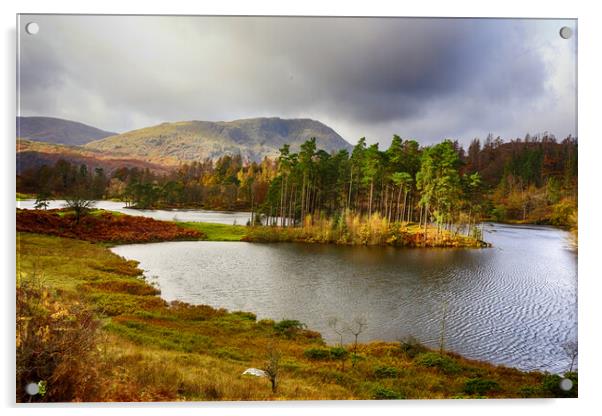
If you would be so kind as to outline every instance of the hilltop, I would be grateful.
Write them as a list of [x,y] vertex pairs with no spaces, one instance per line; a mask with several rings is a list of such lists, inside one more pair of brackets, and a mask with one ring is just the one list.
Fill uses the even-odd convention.
[[330,152],[345,149],[349,150],[353,147],[331,128],[315,120],[307,119],[254,118],[224,122],[194,121],[186,121],[162,124],[136,130],[94,141],[84,145],[88,149],[126,155],[149,162],[165,165],[175,165],[196,160],[215,159],[225,154],[235,155],[240,153],[243,159],[258,161],[267,156],[274,157],[279,154],[279,149],[285,144],[290,144],[292,150],[296,151],[303,142],[312,137],[316,137],[318,147]]
[[117,133],[105,131],[82,123],[58,118],[46,117],[17,117],[17,138],[57,144],[74,145],[83,145],[89,142],[118,134]]

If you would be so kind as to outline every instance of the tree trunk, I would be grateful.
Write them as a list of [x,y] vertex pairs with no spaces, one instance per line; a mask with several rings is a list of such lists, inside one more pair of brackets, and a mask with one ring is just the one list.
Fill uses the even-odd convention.
[[403,209],[400,214],[400,208],[401,208],[400,204],[401,200],[402,185],[400,184],[398,193],[397,197],[396,216],[395,216],[397,221],[400,222],[403,217],[404,211],[403,213]]
[[372,213],[372,209],[373,191],[373,181],[372,179],[370,186],[369,204],[368,207],[368,217],[371,218]]
[[425,243],[426,245],[427,237],[427,232],[428,214],[428,203],[425,204],[424,223],[424,235]]
[[284,208],[285,194],[284,196],[285,190],[285,183],[284,176],[281,181],[282,182],[280,199],[280,207],[279,211],[280,219],[280,225],[282,228],[283,224],[282,224],[284,213]]
[[303,226],[304,219],[305,213],[305,208],[306,182],[306,174],[303,175],[303,180],[301,194],[301,225]]
[[255,225],[254,210],[254,196],[252,190],[251,191],[251,226],[253,226]]
[[352,193],[353,175],[353,168],[351,168],[350,171],[350,180],[348,197],[348,201],[347,208],[350,209],[351,209],[351,199]]

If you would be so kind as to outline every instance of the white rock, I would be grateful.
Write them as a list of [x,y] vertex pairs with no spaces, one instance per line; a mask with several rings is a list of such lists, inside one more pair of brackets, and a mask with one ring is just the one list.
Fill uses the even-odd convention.
[[267,377],[267,374],[263,370],[255,368],[248,368],[241,374],[246,375],[250,375],[258,377]]

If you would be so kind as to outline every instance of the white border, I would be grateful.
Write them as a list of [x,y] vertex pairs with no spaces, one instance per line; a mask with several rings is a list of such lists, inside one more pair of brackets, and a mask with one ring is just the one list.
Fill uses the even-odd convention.
[[600,76],[602,69],[600,60],[601,16],[595,9],[595,2],[565,1],[527,2],[523,0],[508,0],[496,2],[461,0],[448,1],[390,2],[375,0],[367,2],[306,0],[293,2],[255,0],[189,2],[181,0],[153,0],[137,1],[113,0],[93,1],[59,0],[48,1],[40,0],[5,1],[1,3],[3,63],[0,67],[3,91],[0,107],[4,129],[3,144],[2,189],[3,201],[0,205],[3,235],[2,266],[2,330],[1,355],[3,362],[0,378],[0,405],[7,408],[4,414],[28,414],[36,413],[69,415],[82,413],[94,415],[107,414],[107,408],[95,406],[56,405],[48,408],[14,406],[14,260],[15,116],[15,62],[16,50],[15,13],[189,14],[400,16],[496,17],[526,17],[579,18],[579,146],[580,194],[579,209],[580,223],[579,270],[580,398],[576,400],[506,400],[482,401],[336,402],[233,403],[198,403],[186,405],[110,405],[110,412],[115,414],[136,413],[148,415],[183,414],[220,414],[277,415],[336,414],[357,415],[373,411],[383,414],[418,413],[454,415],[481,414],[485,412],[492,415],[527,411],[550,414],[588,414],[594,408],[602,378],[600,362],[602,358],[599,320],[602,273],[595,258],[601,258],[596,247],[602,233],[600,227],[600,159],[602,138],[596,128],[600,121]]

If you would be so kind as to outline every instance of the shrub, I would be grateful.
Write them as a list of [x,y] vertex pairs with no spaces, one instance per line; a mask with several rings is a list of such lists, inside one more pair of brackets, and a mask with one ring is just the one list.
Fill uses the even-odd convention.
[[330,351],[330,349],[326,348],[311,348],[304,351],[304,356],[310,359],[315,360],[327,360],[331,358]]
[[572,221],[571,219],[573,214],[576,209],[575,203],[567,199],[565,199],[552,206],[552,212],[550,216],[550,224],[560,226],[565,226],[572,225]]
[[455,360],[450,357],[433,352],[427,352],[418,355],[415,359],[416,363],[422,366],[426,367],[437,368],[445,373],[450,374],[456,373],[460,371],[460,366]]
[[[99,371],[98,367],[97,346],[99,342],[98,331],[99,323],[94,317],[91,311],[78,302],[66,303],[55,301],[56,295],[47,288],[31,281],[21,281],[17,283],[16,382],[16,398],[17,402],[40,401],[74,401],[98,399],[101,386],[97,379]],[[34,396],[29,396],[24,389],[31,382],[39,384],[40,393]]]
[[355,353],[351,353],[351,356],[352,366],[354,366],[361,361],[362,361],[366,360],[366,356],[362,354]]
[[387,400],[404,399],[405,397],[398,392],[391,390],[381,386],[377,386],[373,391],[372,398],[378,400]]
[[235,315],[245,320],[247,320],[255,322],[256,320],[256,316],[255,314],[251,312],[239,311],[235,311],[230,314]]
[[333,359],[338,360],[343,360],[347,358],[349,354],[349,352],[343,347],[334,347],[330,349],[330,354]]
[[379,366],[374,369],[374,376],[377,378],[393,378],[397,377],[399,372],[397,368],[393,367],[385,366]]
[[306,327],[304,324],[297,320],[290,320],[286,319],[288,320],[283,320],[279,322],[274,325],[274,329],[277,334],[285,336],[289,338],[293,336]]
[[349,353],[345,348],[341,347],[333,347],[331,348],[311,348],[304,351],[304,356],[310,359],[315,360],[343,360],[348,357]]
[[471,395],[475,395],[483,396],[491,392],[497,391],[499,388],[499,384],[492,380],[477,378],[473,378],[466,381],[464,388],[464,392]]
[[417,340],[413,337],[409,337],[400,341],[400,350],[408,357],[412,359],[416,357],[419,354],[423,353],[428,352],[428,348],[427,348]]

